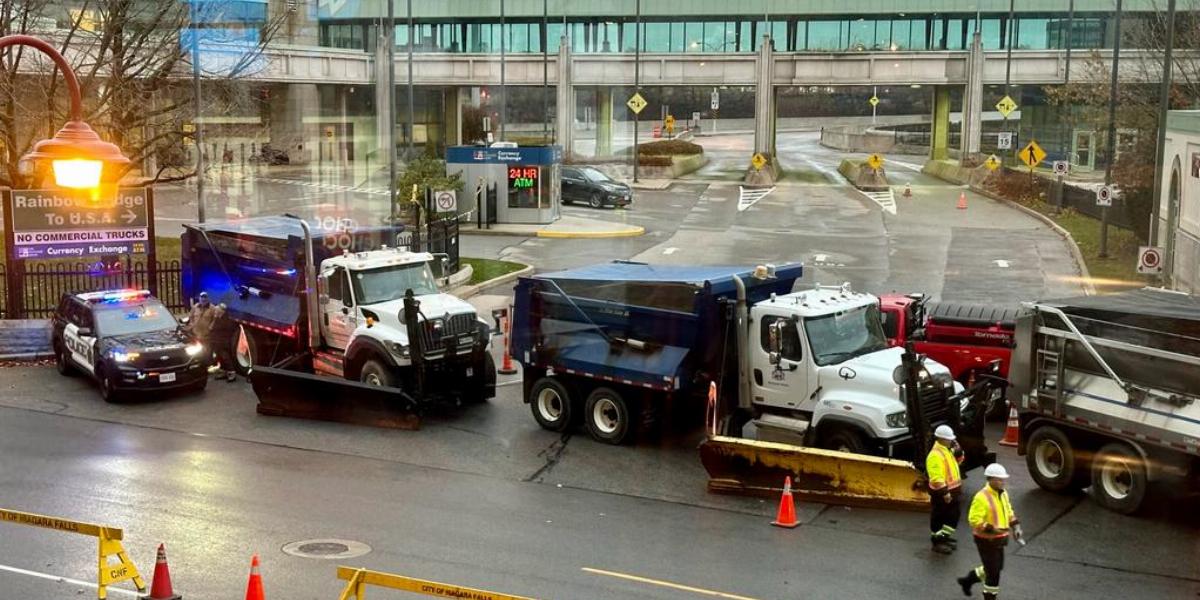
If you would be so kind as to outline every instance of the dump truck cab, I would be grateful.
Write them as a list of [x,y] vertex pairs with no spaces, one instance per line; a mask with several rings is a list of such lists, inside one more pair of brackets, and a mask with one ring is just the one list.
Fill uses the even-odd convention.
[[[822,286],[773,297],[750,307],[750,322],[758,335],[751,334],[750,351],[754,423],[758,438],[852,452],[900,456],[912,438],[907,421],[907,411],[893,374],[901,365],[902,348],[890,347],[881,322],[878,297],[864,293],[856,293],[847,285],[832,287]],[[947,398],[961,390],[944,365],[928,360],[923,364],[929,379],[922,388],[925,418],[933,425],[950,421],[951,413]]]
[[[324,346],[345,353],[347,378],[357,378],[365,361],[374,358],[386,361],[390,367],[406,367],[412,364],[411,346],[407,326],[403,317],[404,297],[409,290],[420,304],[423,327],[430,331],[426,341],[437,341],[433,348],[427,343],[425,358],[431,360],[471,354],[477,342],[487,347],[489,326],[477,317],[475,309],[467,302],[440,291],[432,267],[436,259],[433,254],[407,251],[401,248],[349,253],[324,260],[319,267],[319,325]],[[449,343],[442,343],[445,338],[451,338]]]

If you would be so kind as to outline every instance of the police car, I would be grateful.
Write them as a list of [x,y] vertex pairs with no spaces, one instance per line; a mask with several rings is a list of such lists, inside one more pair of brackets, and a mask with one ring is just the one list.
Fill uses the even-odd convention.
[[198,391],[205,387],[210,353],[191,335],[185,332],[165,306],[145,290],[114,290],[64,295],[53,315],[51,339],[59,372],[66,376],[81,370],[97,381],[104,399],[112,402],[128,391],[185,388]]

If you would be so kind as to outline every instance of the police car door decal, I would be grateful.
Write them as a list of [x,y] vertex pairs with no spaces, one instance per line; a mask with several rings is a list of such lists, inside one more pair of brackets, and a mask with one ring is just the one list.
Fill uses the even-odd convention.
[[70,352],[72,360],[78,365],[90,372],[94,372],[94,343],[95,339],[91,337],[81,337],[78,333],[78,328],[74,323],[69,323],[65,326],[63,335],[64,343]]

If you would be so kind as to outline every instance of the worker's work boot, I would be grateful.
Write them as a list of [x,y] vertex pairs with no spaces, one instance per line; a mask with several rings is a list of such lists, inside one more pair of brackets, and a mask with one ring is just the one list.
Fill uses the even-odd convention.
[[983,592],[983,599],[986,600],[997,600],[998,598],[998,594],[994,593]]
[[934,541],[932,545],[932,551],[939,554],[948,555],[953,553],[954,549],[944,540],[939,539]]
[[970,571],[967,575],[956,580],[962,590],[964,596],[970,597],[972,594],[972,589],[977,580],[974,571]]
[[945,538],[945,540],[952,548],[956,550],[957,548],[957,539],[953,537],[949,537]]

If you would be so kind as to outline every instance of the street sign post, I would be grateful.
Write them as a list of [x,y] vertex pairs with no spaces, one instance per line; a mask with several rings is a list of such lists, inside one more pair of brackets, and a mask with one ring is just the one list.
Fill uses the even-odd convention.
[[1139,250],[1139,255],[1137,269],[1138,274],[1147,274],[1156,275],[1162,273],[1163,253],[1163,248],[1151,246],[1142,246]]
[[675,120],[673,115],[669,114],[664,118],[664,127],[668,135],[674,134]]
[[718,89],[714,88],[711,94],[710,103],[710,109],[715,111],[719,109],[720,102]]
[[1009,132],[999,132],[997,139],[997,149],[1002,150],[1012,150],[1013,133]]
[[878,97],[873,95],[868,101],[871,106],[874,107],[878,105],[880,101]]
[[439,213],[450,213],[457,212],[457,198],[455,190],[443,190],[434,192],[436,211]]
[[151,240],[151,200],[147,188],[120,188],[110,200],[93,201],[87,194],[77,194],[59,189],[27,190],[12,190],[6,194],[5,209],[9,216],[12,241],[10,252],[14,259],[57,258],[80,258],[103,255],[148,253],[148,244]]
[[1096,200],[1097,206],[1104,207],[1112,207],[1112,191],[1111,187],[1106,185],[1107,186],[1102,186],[1096,190]]
[[767,161],[766,157],[760,153],[755,153],[752,158],[751,162],[753,167],[759,172],[765,165]]
[[635,114],[639,114],[647,106],[647,102],[640,94],[635,92],[628,100],[626,104]]
[[883,158],[878,154],[872,154],[868,156],[866,163],[872,168],[872,169],[878,171],[881,167],[883,163]]
[[1053,172],[1057,175],[1066,175],[1069,171],[1069,165],[1068,161],[1059,160],[1061,161],[1053,161]]
[[1031,171],[1046,158],[1046,152],[1038,145],[1036,141],[1032,141],[1017,154],[1021,161],[1029,167]]
[[1011,97],[1007,95],[999,101],[995,106],[998,112],[1000,112],[1002,116],[1006,118],[1019,107],[1017,104]]
[[1002,165],[1002,161],[995,154],[991,155],[985,160],[984,165],[987,168],[991,171],[995,171]]

